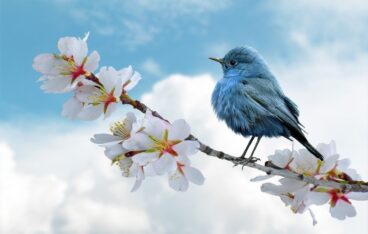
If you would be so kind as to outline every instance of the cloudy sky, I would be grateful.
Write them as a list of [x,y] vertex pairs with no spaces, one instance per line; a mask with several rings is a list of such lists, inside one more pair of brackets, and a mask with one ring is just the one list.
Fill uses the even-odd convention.
[[[89,48],[98,51],[102,58],[100,64],[121,68],[130,64],[140,72],[144,78],[131,94],[172,120],[184,117],[191,126],[192,132],[207,144],[235,155],[240,154],[247,140],[234,134],[215,118],[210,105],[210,95],[217,80],[221,78],[221,69],[209,60],[208,56],[221,56],[232,47],[245,44],[253,46],[265,57],[284,90],[298,105],[301,111],[301,121],[307,127],[308,137],[314,144],[335,140],[341,157],[351,159],[353,167],[357,169],[364,179],[368,179],[368,34],[366,28],[368,21],[368,3],[363,0],[290,1],[182,0],[93,1],[73,0],[0,0],[0,233],[94,233],[163,233],[216,233],[342,233],[368,233],[368,207],[366,202],[355,203],[359,215],[343,222],[331,218],[326,207],[317,207],[315,211],[319,224],[313,228],[310,215],[295,215],[276,198],[260,192],[259,184],[249,182],[250,177],[261,174],[251,169],[232,168],[231,164],[199,154],[194,156],[194,165],[201,169],[206,178],[204,186],[191,186],[187,192],[179,193],[170,189],[165,178],[153,178],[146,181],[137,193],[129,192],[134,181],[121,177],[117,168],[111,167],[102,150],[88,141],[93,134],[107,131],[110,122],[124,115],[130,108],[121,108],[110,119],[91,122],[69,121],[60,117],[61,107],[69,95],[52,95],[42,93],[37,82],[39,74],[32,70],[32,58],[39,53],[56,51],[56,41],[63,36],[81,36],[90,31]],[[282,139],[266,139],[257,152],[263,160],[276,149],[289,148],[291,143]]]

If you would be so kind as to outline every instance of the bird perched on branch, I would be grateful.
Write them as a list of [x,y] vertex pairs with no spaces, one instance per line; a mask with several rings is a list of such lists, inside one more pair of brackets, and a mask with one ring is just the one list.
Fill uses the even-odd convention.
[[[296,104],[283,93],[275,77],[272,73],[259,53],[254,49],[245,45],[244,47],[237,47],[229,51],[224,58],[209,58],[221,64],[223,71],[223,78],[219,80],[212,94],[212,105],[219,119],[224,120],[229,128],[245,137],[252,136],[241,157],[241,158],[250,162],[254,160],[253,156],[259,142],[263,136],[268,137],[275,137],[282,136],[288,139],[292,137],[298,141],[318,159],[323,160],[323,156],[308,142],[303,132],[303,125],[298,121],[299,113]],[[249,158],[244,158],[255,137],[257,141]]]

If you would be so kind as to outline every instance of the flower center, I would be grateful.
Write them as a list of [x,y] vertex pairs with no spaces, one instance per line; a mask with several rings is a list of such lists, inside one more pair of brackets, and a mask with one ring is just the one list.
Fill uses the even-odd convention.
[[112,103],[118,102],[117,101],[116,97],[113,94],[114,90],[112,90],[110,94],[109,92],[105,97],[103,101],[104,103],[104,113],[106,113],[108,106],[109,105]]
[[330,203],[333,208],[336,204],[338,200],[341,200],[346,202],[350,204],[351,204],[350,200],[345,196],[346,195],[342,193],[337,190],[332,190],[328,192],[330,194],[331,198]]
[[168,138],[168,131],[166,128],[165,130],[163,138],[162,140],[158,139],[152,136],[149,136],[150,138],[154,143],[153,150],[161,152],[160,153],[160,155],[165,154],[163,153],[168,153],[173,156],[178,156],[178,154],[173,148],[173,146],[181,142],[182,141],[169,141]]
[[110,130],[114,135],[122,137],[124,140],[129,138],[130,137],[130,133],[131,131],[132,125],[128,118],[125,118],[124,120],[116,122],[110,126]]
[[84,64],[83,64],[79,66],[74,66],[71,70],[71,74],[72,78],[71,83],[72,83],[81,75],[83,75],[87,72],[84,69]]
[[64,68],[64,66],[60,68],[60,74],[65,75],[70,75],[72,79],[71,80],[71,85],[80,75],[84,75],[88,72],[85,70],[84,69],[84,64],[86,63],[87,59],[87,57],[84,58],[81,65],[76,65],[73,56],[67,57],[69,56],[63,55],[55,55],[55,57],[63,60],[66,62],[66,66]]

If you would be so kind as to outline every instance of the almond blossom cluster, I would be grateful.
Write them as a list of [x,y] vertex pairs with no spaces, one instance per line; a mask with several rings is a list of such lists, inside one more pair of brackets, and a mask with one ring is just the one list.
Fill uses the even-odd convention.
[[118,164],[124,177],[133,177],[136,179],[132,191],[138,190],[143,180],[148,176],[162,175],[167,174],[170,187],[178,191],[187,191],[190,182],[199,185],[203,184],[204,178],[201,172],[192,166],[189,157],[197,152],[200,144],[196,141],[188,140],[185,139],[190,135],[190,126],[183,120],[177,120],[171,124],[152,115],[151,111],[147,111],[143,120],[138,121],[133,113],[129,112],[125,118],[121,121],[116,122],[111,125],[111,134],[95,134],[91,141],[105,148],[105,155],[114,163]]
[[[313,224],[317,223],[314,215],[310,208],[313,205],[325,205],[327,202],[330,208],[330,213],[332,217],[342,220],[348,217],[352,217],[356,215],[356,210],[352,204],[352,200],[368,200],[368,194],[359,192],[347,192],[336,188],[317,186],[293,179],[285,178],[278,179],[279,184],[269,183],[262,184],[261,191],[280,197],[284,204],[291,207],[291,210],[295,213],[303,213],[308,210],[313,219]],[[334,140],[329,144],[319,144],[316,149],[325,156],[325,160],[322,161],[313,156],[310,152],[304,149],[297,151],[291,151],[287,149],[283,150],[277,150],[275,154],[268,156],[269,160],[276,166],[283,169],[306,176],[312,176],[319,180],[333,181],[343,183],[348,183],[349,181],[361,179],[355,170],[349,167],[350,162],[349,159],[339,159]],[[252,181],[259,181],[273,177],[271,176],[260,176],[252,179]]]
[[[142,77],[131,66],[118,70],[112,67],[102,67],[96,72],[99,66],[100,56],[95,50],[88,55],[87,34],[83,39],[72,37],[64,37],[59,40],[57,45],[59,52],[41,54],[35,57],[33,63],[33,68],[42,74],[40,79],[41,87],[45,92],[58,93],[71,93],[71,98],[63,105],[62,116],[71,119],[93,120],[102,115],[106,118],[116,109],[118,104],[129,104],[145,113],[144,119],[138,120],[133,113],[128,112],[125,118],[112,124],[109,133],[96,134],[90,141],[104,147],[104,153],[112,162],[120,167],[123,176],[136,178],[132,191],[136,191],[141,185],[143,180],[150,176],[167,175],[169,186],[178,191],[187,191],[190,182],[199,185],[204,184],[204,177],[199,170],[191,166],[190,157],[199,151],[199,141],[189,140],[190,128],[185,120],[177,120],[171,123],[157,117],[144,104],[130,98],[128,93],[139,81]],[[352,200],[368,200],[368,193],[352,192],[330,187],[318,186],[294,179],[280,178],[279,184],[265,183],[260,187],[262,191],[279,197],[295,213],[303,213],[307,210],[312,215],[313,223],[316,223],[315,217],[310,208],[313,205],[329,204],[331,215],[338,219],[356,216],[356,211],[352,204]],[[360,178],[356,171],[350,168],[348,159],[339,159],[334,142],[328,144],[319,144],[316,149],[326,157],[325,161],[321,161],[304,149],[297,151],[291,150],[277,150],[274,155],[268,157],[271,163],[277,168],[302,175],[313,177],[317,180],[332,181],[340,183],[359,182]],[[271,178],[272,175],[255,177],[252,181],[259,181]],[[207,154],[218,157],[225,154],[221,152],[214,154],[206,152]],[[228,155],[229,161],[235,162],[237,158]],[[217,151],[207,147],[212,152]]]
[[33,62],[33,68],[42,74],[41,78],[38,80],[42,82],[41,88],[46,92],[59,93],[73,92],[73,96],[63,105],[62,115],[67,118],[72,119],[78,118],[85,120],[92,120],[97,119],[102,113],[106,118],[116,109],[117,105],[120,101],[120,97],[132,89],[138,82],[141,78],[140,74],[136,72],[129,66],[120,70],[116,70],[112,67],[101,67],[96,76],[92,74],[98,67],[100,57],[98,52],[94,51],[88,56],[88,48],[87,44],[88,34],[82,39],[74,37],[64,37],[60,38],[57,45],[60,53],[47,53],[36,56]]

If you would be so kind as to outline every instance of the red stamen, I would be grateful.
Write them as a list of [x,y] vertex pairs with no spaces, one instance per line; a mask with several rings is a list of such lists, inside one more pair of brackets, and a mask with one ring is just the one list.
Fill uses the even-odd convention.
[[165,150],[164,148],[164,152],[166,152],[174,156],[178,156],[178,154],[172,147],[174,146],[171,144],[169,144]]
[[178,171],[184,175],[184,172],[182,168],[184,165],[180,163],[177,162],[177,165]]
[[83,65],[79,66],[76,66],[74,71],[71,72],[72,79],[71,83],[73,83],[75,80],[76,79],[81,75],[84,75],[86,72],[83,67]]
[[108,95],[104,101],[104,113],[106,113],[109,103],[110,104],[118,101],[117,100],[113,95],[113,94],[110,93],[109,95],[108,93]]
[[332,190],[327,193],[329,193],[331,197],[331,201],[330,202],[332,207],[334,207],[339,199],[343,200],[343,201],[348,203],[351,204],[351,201],[345,196],[346,195],[342,193],[337,190]]

